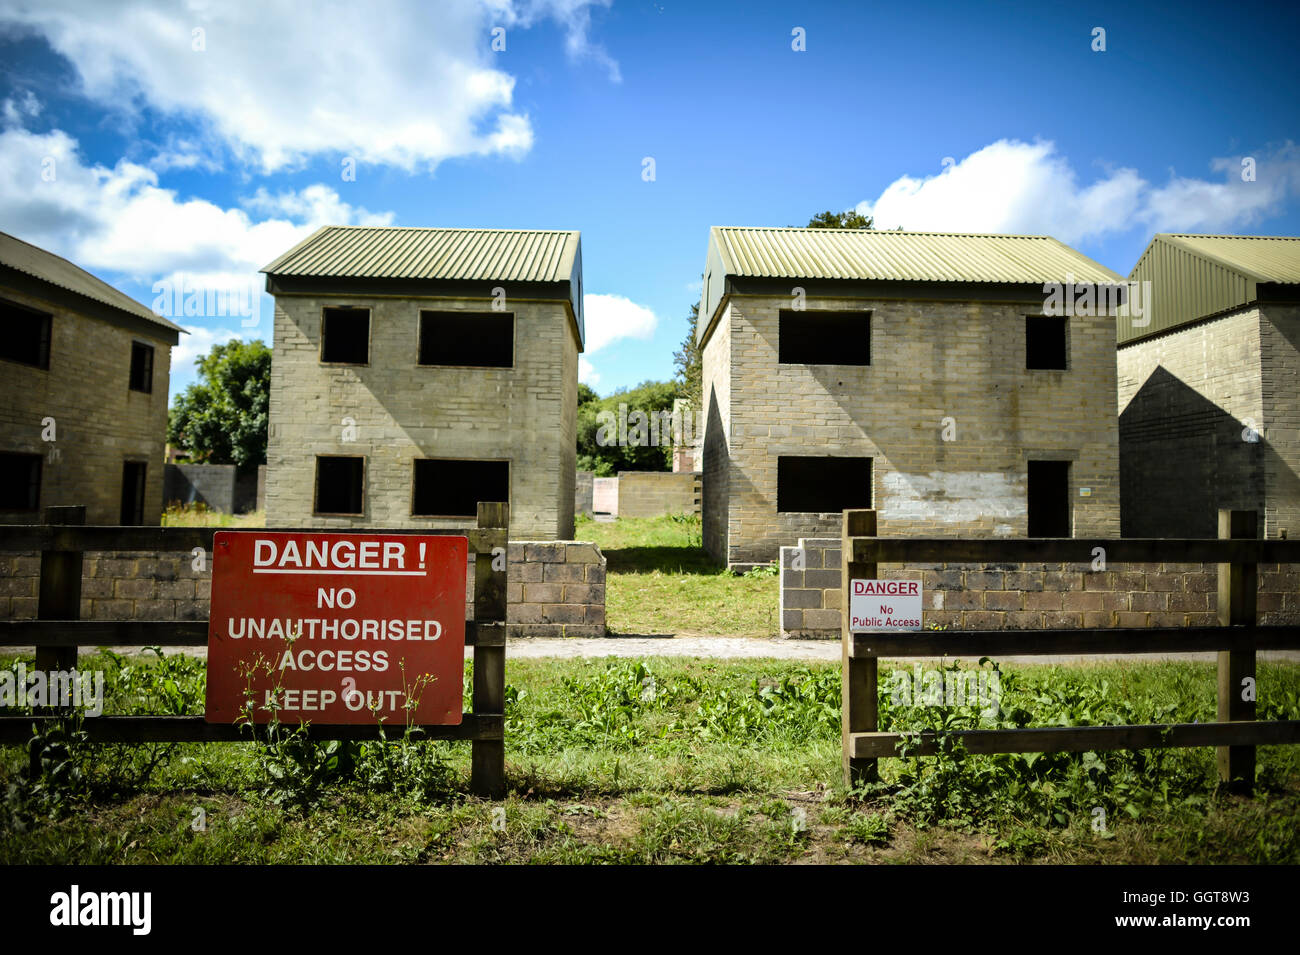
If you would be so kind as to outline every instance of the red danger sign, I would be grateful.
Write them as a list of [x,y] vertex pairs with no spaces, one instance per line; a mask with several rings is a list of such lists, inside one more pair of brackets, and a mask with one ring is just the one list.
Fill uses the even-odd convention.
[[387,726],[459,724],[462,720],[466,581],[468,546],[466,537],[335,533],[219,532],[215,533],[208,645],[208,672],[205,717],[208,722],[231,723],[244,714],[259,724],[269,722],[273,714],[283,723],[372,724],[382,719]]

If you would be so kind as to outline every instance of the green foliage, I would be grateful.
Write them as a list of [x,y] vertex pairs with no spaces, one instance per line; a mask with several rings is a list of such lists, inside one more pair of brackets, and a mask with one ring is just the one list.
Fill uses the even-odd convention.
[[774,564],[768,564],[766,565],[757,565],[752,567],[743,574],[744,577],[750,579],[763,579],[777,576],[779,572],[778,566]]
[[861,215],[854,210],[847,210],[840,212],[832,212],[828,210],[814,215],[807,224],[807,228],[838,229],[874,229],[873,217]]
[[681,397],[689,401],[695,414],[698,414],[703,407],[702,380],[702,353],[697,344],[698,324],[700,303],[691,304],[687,328],[681,344],[674,354],[675,380]]
[[167,441],[194,462],[235,465],[248,470],[266,462],[271,351],[261,340],[249,342],[233,339],[225,344],[215,344],[208,355],[195,359],[200,379],[176,397],[169,414]]
[[658,445],[645,444],[633,446],[635,421],[628,421],[628,439],[626,445],[620,445],[620,427],[618,419],[621,404],[625,406],[629,419],[636,410],[649,416],[663,412],[671,412],[674,399],[679,398],[679,386],[671,382],[646,381],[631,389],[622,389],[605,397],[580,403],[577,422],[577,469],[593,471],[597,476],[612,476],[622,470],[662,471],[671,469],[671,427],[659,428]]

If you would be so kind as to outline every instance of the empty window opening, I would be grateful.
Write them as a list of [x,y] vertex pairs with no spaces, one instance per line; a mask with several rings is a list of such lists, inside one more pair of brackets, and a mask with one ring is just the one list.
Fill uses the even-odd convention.
[[779,317],[778,361],[783,364],[807,364],[870,365],[870,311],[809,311],[793,310],[780,310]]
[[506,312],[420,311],[419,364],[445,366],[513,367],[514,315]]
[[476,518],[478,503],[509,502],[509,461],[452,460],[446,459],[417,459],[414,463],[414,483],[412,501],[412,515],[430,517]]
[[363,495],[365,471],[364,458],[359,456],[317,456],[316,461],[315,514],[335,514],[358,515],[363,514]]
[[1026,320],[1026,368],[1031,369],[1068,369],[1068,357],[1066,318],[1055,316],[1028,316]]
[[139,525],[144,523],[144,507],[147,463],[138,461],[125,461],[123,467],[120,516],[120,525]]
[[49,314],[30,309],[12,302],[0,301],[0,320],[5,330],[4,336],[0,336],[0,358],[48,370],[52,318]]
[[872,505],[872,459],[867,457],[778,457],[777,512],[837,512],[847,509],[869,509]]
[[323,309],[322,328],[321,361],[325,363],[358,364],[364,365],[369,363],[370,309],[354,307],[328,307]]
[[138,342],[132,342],[132,348],[129,386],[131,390],[146,393],[152,393],[154,357],[154,346]]
[[1028,537],[1071,538],[1070,461],[1028,461]]
[[0,453],[0,511],[35,511],[39,507],[42,466],[42,457],[36,454]]

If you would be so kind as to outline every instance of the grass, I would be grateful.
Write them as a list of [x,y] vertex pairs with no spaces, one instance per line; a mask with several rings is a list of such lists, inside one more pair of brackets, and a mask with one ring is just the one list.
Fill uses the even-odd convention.
[[607,523],[579,517],[574,537],[597,543],[607,560],[606,615],[608,630],[620,634],[703,633],[717,636],[772,637],[778,635],[778,581],[776,576],[737,576],[714,564],[701,547],[701,523],[698,516],[678,515],[654,518],[618,519]]
[[[884,760],[881,785],[850,792],[839,783],[839,666],[758,660],[729,662],[665,658],[649,660],[508,660],[507,759],[510,795],[498,804],[465,796],[469,745],[404,741],[356,746],[267,748],[253,743],[89,748],[75,739],[43,739],[46,774],[39,783],[26,776],[24,747],[0,747],[0,862],[171,863],[266,862],[653,863],[925,862],[1300,863],[1300,747],[1260,747],[1257,798],[1242,799],[1217,792],[1212,749]],[[1213,665],[1172,662],[1062,667],[1031,666],[1002,669],[1001,726],[1213,719]],[[84,658],[80,666],[106,670],[107,712],[197,712],[202,707],[203,663],[188,657],[145,659],[101,654]],[[1262,662],[1259,673],[1261,718],[1300,718],[1300,665]],[[960,708],[905,708],[891,701],[881,681],[882,726],[900,728],[967,725],[980,717]],[[1105,829],[1093,830],[1097,808],[1105,813]]]
[[202,503],[189,505],[174,503],[162,512],[161,526],[196,527],[252,528],[265,526],[265,512],[258,511],[237,515],[212,510]]

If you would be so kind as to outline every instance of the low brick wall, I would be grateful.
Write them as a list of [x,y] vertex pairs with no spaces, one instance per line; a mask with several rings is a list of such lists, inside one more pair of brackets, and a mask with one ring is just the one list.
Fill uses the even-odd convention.
[[[551,542],[511,542],[508,551],[507,590],[507,635],[518,637],[605,636],[605,559],[595,544],[587,542],[555,541]],[[81,618],[87,620],[205,620],[210,608],[210,553],[204,571],[194,571],[190,555],[181,553],[87,552],[83,560]],[[40,556],[33,554],[0,554],[0,619],[31,619],[37,616]],[[473,565],[467,575],[467,616],[472,618]]]
[[578,470],[575,476],[575,506],[574,511],[575,515],[591,516],[593,514],[594,474],[590,471]]
[[623,517],[655,517],[670,514],[699,514],[701,498],[701,474],[697,472],[647,472],[625,471],[618,475],[618,516]]
[[[983,564],[881,564],[881,578],[921,579],[924,592],[924,624],[967,630],[1069,628],[1217,626],[1217,565],[1196,563],[1110,564],[1105,571],[1093,571],[1088,563]],[[798,547],[781,547],[780,616],[783,636],[812,638],[839,638],[842,594],[842,555],[838,538],[801,539]],[[1300,625],[1300,567],[1265,563],[1258,568],[1258,611],[1262,625]],[[803,547],[800,570],[795,566],[799,547]]]

